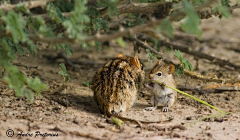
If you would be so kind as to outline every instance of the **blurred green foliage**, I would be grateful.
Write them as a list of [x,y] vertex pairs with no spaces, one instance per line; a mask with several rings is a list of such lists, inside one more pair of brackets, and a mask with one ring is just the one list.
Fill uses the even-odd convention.
[[[84,38],[96,34],[97,32],[106,33],[110,33],[109,24],[119,20],[121,15],[117,9],[119,3],[128,4],[128,0],[124,3],[120,0],[97,0],[96,5],[88,5],[88,0],[57,0],[53,2],[47,2],[44,11],[46,16],[37,15],[33,15],[27,7],[22,3],[17,4],[16,8],[6,11],[0,10],[0,37],[0,77],[8,84],[10,88],[14,90],[17,96],[25,96],[32,102],[34,98],[34,92],[40,95],[41,91],[47,90],[48,86],[42,82],[38,77],[33,77],[27,76],[18,69],[12,62],[17,59],[19,55],[31,54],[34,55],[39,51],[37,44],[38,40],[35,38],[50,40],[53,38],[66,39],[72,39],[80,45],[86,48],[93,45],[97,46],[97,50],[102,51],[102,42],[98,41],[88,42],[80,41]],[[200,5],[208,1],[208,0],[160,0],[133,0],[133,2],[150,3],[159,1],[162,2],[173,2],[173,8],[177,11],[170,14],[176,14],[179,9],[185,13],[184,22],[182,22],[181,27],[185,32],[201,35],[201,31],[199,27],[200,23],[199,16],[195,10],[195,5]],[[145,15],[128,13],[122,22],[125,28],[131,28],[148,22],[149,18]],[[162,34],[169,38],[173,37],[174,29],[170,20],[167,18],[162,20],[162,24],[156,27]],[[227,0],[221,0],[221,2],[216,5],[213,10],[222,14],[221,16],[229,17],[230,15],[227,9],[231,1]],[[56,49],[63,49],[68,56],[72,54],[71,45],[64,42],[65,43],[49,43],[50,47],[54,45]],[[192,65],[182,56],[180,51],[175,51],[175,56],[179,59],[183,69],[193,70]],[[60,64],[61,70],[58,74],[62,75],[65,82],[70,79],[64,64]],[[123,35],[115,40],[121,47],[126,47]],[[146,50],[146,56],[150,61],[157,57],[148,50]],[[160,45],[156,39],[155,47],[159,48]],[[10,0],[3,0],[2,3],[10,3]],[[119,31],[119,27],[111,30]],[[107,16],[102,16],[103,13],[107,13]],[[177,73],[182,74],[182,69]],[[65,12],[69,12],[67,17]],[[87,82],[82,84],[88,85]]]

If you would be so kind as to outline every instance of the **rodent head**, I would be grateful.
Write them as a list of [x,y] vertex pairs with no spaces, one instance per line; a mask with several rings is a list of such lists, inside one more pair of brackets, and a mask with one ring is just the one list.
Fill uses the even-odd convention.
[[153,81],[158,80],[156,81],[163,82],[167,82],[164,80],[170,79],[168,78],[172,78],[172,74],[175,70],[175,66],[171,64],[165,65],[161,65],[159,60],[157,63],[151,71],[149,75],[149,78]]
[[143,70],[143,66],[140,62],[137,56],[132,57],[134,58],[126,56],[120,53],[117,55],[117,58],[126,59],[131,58],[131,64],[135,67],[140,70]]
[[137,56],[132,57],[126,56],[122,54],[118,54],[117,58],[120,59],[127,60],[130,64],[130,69],[131,69],[130,71],[133,78],[139,82],[136,82],[140,84],[144,81],[145,75],[145,71],[143,70],[143,66],[140,62]]

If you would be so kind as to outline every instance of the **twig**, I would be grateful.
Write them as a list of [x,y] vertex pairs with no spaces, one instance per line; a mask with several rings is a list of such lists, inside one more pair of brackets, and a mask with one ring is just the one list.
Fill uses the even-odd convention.
[[67,65],[71,66],[72,67],[77,70],[79,69],[79,66],[75,66],[61,51],[60,54],[59,52],[57,56],[51,56],[43,55],[50,60],[55,61],[58,59],[63,59]]
[[240,69],[240,66],[238,65],[236,65],[226,60],[223,60],[209,55],[198,51],[193,51],[189,49],[189,46],[177,43],[172,42],[160,41],[159,42],[163,45],[170,46],[174,49],[176,49],[191,55],[201,58],[209,60],[215,64],[217,64],[221,66],[225,66],[226,65],[232,67],[236,69]]
[[181,85],[177,86],[178,88],[179,89],[185,91],[202,92],[200,93],[211,93],[216,92],[214,93],[219,93],[227,91],[240,91],[240,87],[220,87],[212,89],[207,89],[195,87],[179,86]]
[[[159,43],[164,44],[162,45],[168,46],[174,49],[177,49],[181,51],[189,54],[194,56],[195,57],[201,58],[209,60],[215,64],[217,64],[221,66],[223,66],[227,65],[236,69],[240,69],[240,65],[235,65],[235,64],[230,62],[226,60],[222,60],[222,59],[211,56],[207,54],[203,53],[199,51],[193,51],[188,48],[190,48],[189,46],[177,43],[164,41],[165,40],[160,40]],[[183,33],[178,33],[180,32],[173,34],[178,37],[194,38],[198,39],[197,38],[195,35],[191,35]],[[237,49],[233,49],[229,48],[232,50],[237,51]],[[205,41],[210,41],[208,40],[207,40]]]
[[[156,13],[160,14],[157,16],[162,18],[168,16],[169,16],[172,10],[172,4],[176,2],[174,1],[172,2],[160,2],[142,3],[137,3],[131,2],[126,4],[120,5],[117,8],[119,14],[131,13],[136,14],[151,14]],[[107,14],[106,10],[102,11],[101,12],[103,17],[107,16]]]
[[204,76],[199,73],[187,70],[184,70],[185,74],[195,79],[199,79],[205,81],[211,82],[224,83],[235,83],[240,81],[237,79],[221,79],[214,77]]
[[91,134],[92,133],[84,133],[76,131],[75,131],[68,132],[72,135],[74,135],[86,138],[89,138],[97,140],[101,140],[103,138],[100,138]]
[[149,49],[151,53],[153,53],[161,57],[161,60],[165,62],[165,63],[177,65],[173,63],[175,62],[173,62],[163,58],[162,57],[163,54],[160,52],[159,52],[150,46],[146,43],[136,38],[130,38],[130,40],[135,41],[141,46],[139,47],[142,47],[144,49]]
[[[117,9],[120,15],[121,14],[131,13],[136,14],[152,14],[156,13],[155,17],[156,16],[159,18],[164,18],[170,15],[172,12],[173,11],[172,4],[179,2],[179,1],[166,2],[162,2],[156,1],[158,2],[144,3],[135,3],[133,2],[121,5],[118,6]],[[212,7],[208,7],[212,4],[208,4],[210,5],[205,5],[205,7],[203,10],[202,8],[197,10],[198,14],[201,19],[205,19],[210,18],[214,16],[220,16],[221,14],[221,13],[214,11]],[[233,10],[240,8],[240,5],[238,4],[233,5],[235,6],[231,6],[227,9],[231,14]],[[103,17],[105,17],[107,14],[107,9],[106,9],[102,11],[101,10],[102,16]],[[177,12],[176,10],[175,12]]]
[[156,53],[154,54],[158,54],[160,57],[164,54],[162,53],[157,51],[147,44],[147,42],[144,42],[136,38],[132,39],[134,38],[131,39],[134,40],[138,43],[137,44],[141,45],[142,48],[150,50],[150,51]]
[[116,115],[118,116],[113,116],[116,117],[124,121],[127,121],[131,123],[139,125],[141,127],[144,125],[142,124],[147,124],[156,123],[165,124],[170,122],[174,119],[169,117],[168,120],[161,121],[163,120],[157,121],[143,121],[130,118],[124,117],[120,115]]
[[20,63],[13,63],[13,65],[20,66],[20,67],[24,67],[28,70],[33,69],[38,69],[38,66],[27,66]]
[[238,48],[227,48],[234,51],[240,53],[240,49]]
[[14,5],[5,3],[1,5],[0,4],[0,9],[6,12],[15,8],[19,6],[19,4],[23,5],[27,8],[29,9],[37,7],[41,7],[46,6],[46,2],[56,1],[54,0],[37,0],[31,1],[33,0],[25,2],[24,2]]
[[77,66],[75,66],[75,64],[82,65],[91,65],[91,66],[95,65],[99,66],[104,64],[103,63],[99,63],[95,61],[84,61],[76,60],[72,60],[67,57],[62,53],[60,53],[56,56],[52,56],[44,55],[43,56],[52,61],[56,61],[58,59],[63,59],[67,65],[71,66],[77,69],[79,69],[79,67]]

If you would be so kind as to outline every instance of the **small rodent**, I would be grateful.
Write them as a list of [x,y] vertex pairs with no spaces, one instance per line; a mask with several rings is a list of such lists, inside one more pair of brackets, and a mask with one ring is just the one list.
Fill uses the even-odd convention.
[[137,93],[143,83],[145,77],[145,73],[143,70],[142,65],[139,60],[137,56],[132,57],[119,54],[116,58],[111,60],[103,66],[98,70],[93,78],[91,88],[93,90],[94,94],[95,101],[96,101],[101,112],[110,117],[113,114],[118,114],[121,112],[129,110],[135,102],[137,98]]
[[[145,110],[150,111],[152,111],[156,109],[158,105],[158,103],[160,103],[164,106],[162,110],[164,112],[168,112],[169,108],[167,108],[173,106],[177,98],[177,92],[171,89],[166,87],[165,85],[168,85],[172,87],[176,88],[176,84],[172,74],[175,70],[175,66],[171,64],[167,65],[162,65],[159,60],[149,74],[149,79],[150,77],[151,83],[149,84],[145,84],[145,87],[150,88],[153,94],[153,107],[149,107],[145,108]],[[156,80],[162,83],[162,84],[157,83]]]

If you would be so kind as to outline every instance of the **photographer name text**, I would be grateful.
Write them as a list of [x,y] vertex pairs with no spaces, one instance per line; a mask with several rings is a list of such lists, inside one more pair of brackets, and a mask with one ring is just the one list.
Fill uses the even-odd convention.
[[20,133],[19,131],[16,137],[57,137],[60,135],[57,133],[49,133],[45,132],[43,133],[39,131],[35,131],[35,133],[32,133],[28,132],[24,133],[22,130]]

